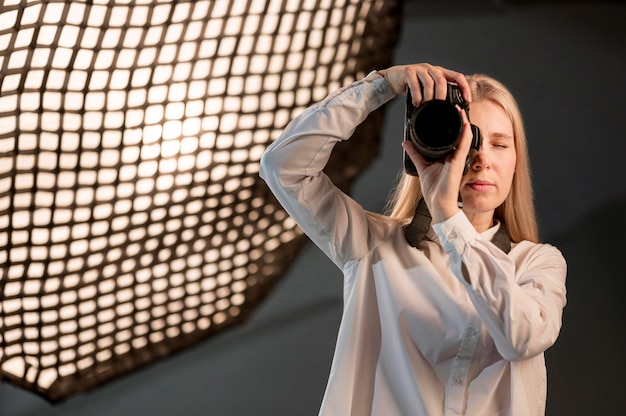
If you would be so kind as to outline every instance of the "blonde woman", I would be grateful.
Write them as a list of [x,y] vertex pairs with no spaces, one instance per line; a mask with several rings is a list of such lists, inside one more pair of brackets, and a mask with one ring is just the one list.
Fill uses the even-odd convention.
[[[554,344],[561,327],[562,311],[566,302],[564,257],[555,247],[538,242],[524,130],[518,107],[510,92],[500,83],[484,75],[467,76],[429,63],[393,67],[374,73],[337,91],[306,110],[289,124],[280,138],[267,149],[261,161],[261,175],[285,209],[344,274],[344,310],[327,387],[319,415],[411,415],[544,415],[546,396],[546,373],[543,352]],[[357,126],[372,112],[409,88],[414,107],[432,99],[446,99],[447,82],[456,82],[469,106],[469,118],[480,130],[483,142],[479,149],[470,151],[472,135],[466,111],[458,109],[464,125],[460,142],[454,152],[441,161],[427,161],[408,140],[402,143],[403,148],[416,167],[419,177],[404,175],[390,201],[387,215],[368,213],[360,205],[335,187],[322,171],[336,142],[349,139]],[[472,156],[466,173],[465,168],[468,154]]]

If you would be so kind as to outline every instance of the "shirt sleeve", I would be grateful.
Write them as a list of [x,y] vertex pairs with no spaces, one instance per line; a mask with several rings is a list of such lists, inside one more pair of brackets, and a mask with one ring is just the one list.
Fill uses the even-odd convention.
[[286,211],[312,240],[341,268],[349,260],[357,258],[368,251],[367,247],[371,244],[372,233],[364,209],[337,188],[322,171],[329,159],[333,148],[338,142],[349,139],[358,125],[362,123],[370,113],[395,97],[388,82],[377,73],[372,72],[365,78],[335,92],[322,101],[308,108],[291,122],[277,140],[268,147],[261,159],[260,175]]
[[527,359],[542,353],[554,344],[560,331],[562,320],[562,313],[566,303],[566,262],[560,251],[550,244],[520,243],[512,249],[525,249],[525,254],[515,261],[489,241],[482,239],[461,210],[446,221],[432,225],[450,259],[451,270],[465,286],[476,310],[494,341],[501,356],[508,361]]

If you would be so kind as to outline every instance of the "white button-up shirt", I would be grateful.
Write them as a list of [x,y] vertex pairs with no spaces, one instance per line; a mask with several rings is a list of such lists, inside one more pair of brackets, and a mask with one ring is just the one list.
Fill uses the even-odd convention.
[[348,139],[368,114],[394,97],[389,85],[382,77],[375,73],[340,90],[305,111],[290,123],[280,138],[270,146],[262,158],[261,175],[286,210],[306,233],[344,273],[344,310],[327,387],[319,415],[378,415],[382,416],[497,415],[533,416],[545,414],[546,392],[546,372],[543,354],[556,340],[561,326],[562,311],[566,302],[565,278],[566,265],[562,255],[554,246],[523,241],[514,245],[507,255],[490,242],[499,225],[482,233],[477,232],[462,211],[442,223],[434,224],[417,250],[407,243],[401,226],[380,216],[368,213],[357,203],[334,186],[322,171],[336,142]]

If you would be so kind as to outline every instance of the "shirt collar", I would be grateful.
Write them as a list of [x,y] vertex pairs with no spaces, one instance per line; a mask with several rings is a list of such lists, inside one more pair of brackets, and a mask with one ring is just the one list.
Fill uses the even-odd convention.
[[[486,241],[491,241],[501,226],[501,222],[495,219],[495,225],[481,233],[478,233],[479,239]],[[425,237],[432,241],[438,243],[436,244],[441,244],[440,240],[431,226],[426,233]]]

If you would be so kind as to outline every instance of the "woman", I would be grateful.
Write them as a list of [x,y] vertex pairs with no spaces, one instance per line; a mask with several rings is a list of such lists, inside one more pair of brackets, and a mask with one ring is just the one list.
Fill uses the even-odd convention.
[[[319,415],[544,415],[546,395],[546,373],[543,354],[557,339],[566,300],[565,284],[566,264],[560,252],[549,244],[538,244],[523,127],[517,106],[509,92],[498,82],[486,76],[465,76],[457,72],[428,64],[416,64],[380,70],[336,92],[305,111],[288,125],[281,137],[268,148],[261,161],[261,174],[282,205],[307,234],[344,273],[344,309],[331,370]],[[470,119],[481,129],[482,147],[473,153],[469,171],[463,175],[472,135],[464,110],[458,110],[465,124],[457,151],[442,161],[428,163],[407,140],[402,146],[416,166],[419,177],[403,177],[392,200],[389,216],[369,213],[335,187],[322,171],[336,142],[347,140],[368,114],[409,88],[415,107],[433,98],[445,99],[448,81],[457,83],[470,107]],[[422,196],[433,222],[418,239],[409,223]],[[494,244],[496,235],[506,235],[506,244]]]

